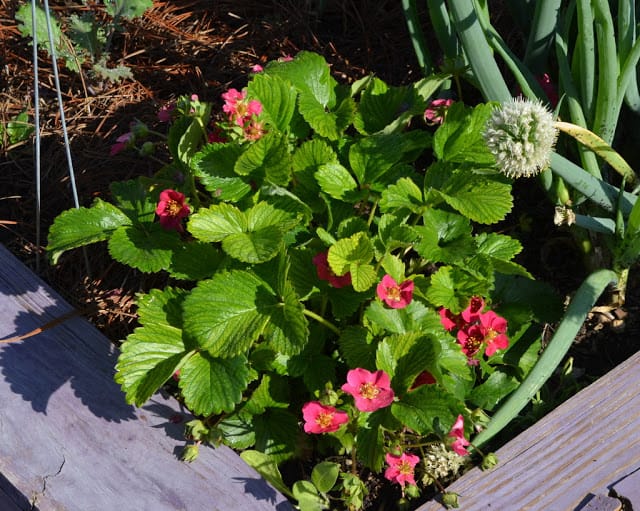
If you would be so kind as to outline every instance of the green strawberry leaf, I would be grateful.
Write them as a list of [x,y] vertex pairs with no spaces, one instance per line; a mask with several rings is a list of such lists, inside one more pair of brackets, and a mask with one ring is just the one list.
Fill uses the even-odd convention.
[[[450,206],[473,221],[484,224],[492,224],[504,219],[511,210],[513,205],[513,199],[511,193],[511,185],[501,177],[477,173],[468,168],[459,168],[449,173],[445,181],[436,193]],[[445,164],[438,166],[444,170],[449,165]]]
[[154,221],[157,202],[157,197],[152,199],[146,188],[140,180],[128,180],[130,181],[115,182],[111,183],[110,190],[120,210],[128,216],[134,222],[150,223]]
[[433,143],[434,152],[439,160],[460,163],[469,163],[490,167],[495,164],[495,159],[488,149],[483,137],[484,128],[494,108],[494,104],[481,104],[472,109],[460,102],[456,102],[447,110],[447,120],[439,127],[434,136]]
[[194,155],[190,162],[190,166],[193,172],[203,185],[207,191],[220,201],[226,201],[237,202],[251,191],[250,178],[237,175],[234,169],[236,163],[244,150],[244,146],[232,143],[206,144],[203,149]]
[[273,309],[270,315],[270,319],[269,324],[265,332],[265,336],[273,348],[281,354],[292,355],[299,353],[304,347],[308,340],[309,336],[308,322],[304,314],[304,307],[298,298],[291,284],[286,282],[279,306]]
[[264,281],[250,271],[236,271],[217,273],[212,279],[199,282],[186,299],[184,305],[184,330],[202,349],[207,350],[213,357],[233,357],[246,353],[263,332],[273,310],[281,306],[276,296]]
[[336,142],[342,135],[346,129],[353,121],[356,107],[354,102],[351,98],[347,97],[342,100],[334,110],[328,110],[326,105],[324,105],[315,97],[309,93],[301,92],[299,100],[299,109],[302,116],[319,135]]
[[91,208],[70,209],[63,212],[54,220],[49,232],[47,250],[53,263],[56,264],[63,253],[69,250],[108,239],[117,228],[130,224],[130,220],[124,213],[114,206],[97,198]]
[[492,411],[499,402],[506,396],[518,387],[520,382],[515,377],[508,375],[502,371],[495,371],[482,383],[473,389],[469,396],[469,401],[479,407],[488,411]]
[[383,192],[379,205],[382,212],[392,212],[403,208],[408,210],[413,213],[418,213],[424,207],[424,203],[421,190],[411,179],[406,177],[400,179],[395,183],[386,188]]
[[250,145],[248,149],[239,156],[234,167],[234,171],[239,175],[244,176],[250,176],[254,177],[264,175],[266,180],[274,184],[285,186],[290,182],[292,169],[291,160],[291,156],[289,153],[285,136],[274,132],[270,132],[255,142]]
[[183,340],[181,326],[181,306],[187,291],[166,287],[163,291],[154,290],[138,299],[138,313],[142,326],[135,329],[123,343],[116,367],[115,381],[121,385],[128,403],[142,405],[169,379],[178,368],[183,359],[190,354]]
[[279,76],[260,73],[253,76],[252,80],[248,83],[248,97],[259,100],[263,108],[261,116],[264,120],[281,132],[287,132],[295,110],[297,93],[295,88]]
[[315,173],[315,177],[322,191],[335,199],[342,200],[351,201],[358,188],[356,181],[347,169],[339,163],[327,163],[321,165]]
[[420,235],[420,240],[415,245],[415,250],[424,258],[432,262],[457,263],[474,254],[476,246],[471,235],[472,229],[468,219],[461,215],[437,209],[428,209],[423,216],[424,225],[415,227],[415,231]]
[[265,413],[254,417],[255,437],[256,439],[255,448],[269,455],[278,462],[284,461],[294,456],[298,447],[300,435],[299,418],[288,410],[279,408],[269,408]]
[[181,369],[179,385],[188,408],[196,414],[207,416],[224,412],[231,412],[241,400],[243,392],[248,386],[250,373],[246,357],[242,356],[237,356],[229,358],[216,358],[205,352],[197,352],[187,359]]
[[444,427],[454,423],[457,415],[464,410],[464,405],[454,397],[446,393],[439,387],[432,385],[422,385],[415,390],[407,393],[401,400],[391,404],[391,414],[405,426],[422,435],[436,433]]
[[112,235],[108,245],[110,256],[122,263],[138,269],[143,272],[150,273],[170,269],[174,253],[180,250],[181,244],[180,238],[175,231],[166,231],[158,224],[138,224],[134,226],[124,226],[117,229]]
[[172,253],[171,265],[168,270],[172,277],[181,280],[190,280],[194,281],[208,278],[214,275],[222,261],[224,256],[217,248],[208,243],[195,241],[183,244]]

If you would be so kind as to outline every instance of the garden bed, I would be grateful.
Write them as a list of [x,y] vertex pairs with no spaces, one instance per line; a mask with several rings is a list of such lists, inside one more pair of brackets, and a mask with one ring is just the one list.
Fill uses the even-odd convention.
[[[89,85],[76,74],[62,68],[63,93],[81,205],[88,205],[95,199],[110,200],[109,184],[154,174],[168,154],[158,153],[147,159],[126,151],[110,154],[114,142],[138,119],[156,129],[158,110],[180,96],[196,94],[203,100],[217,104],[223,91],[244,86],[254,66],[309,50],[320,53],[330,65],[332,75],[349,84],[371,73],[396,86],[417,81],[420,74],[399,2],[317,2],[324,10],[314,11],[315,2],[276,2],[267,6],[250,2],[219,2],[212,8],[209,2],[195,1],[185,4],[157,1],[144,17],[125,24],[126,30],[114,39],[113,53],[123,56],[117,63],[129,66],[133,77],[117,85],[106,81],[90,80]],[[584,411],[586,429],[580,431],[586,438],[598,424],[589,420],[614,421],[616,413],[636,404],[629,393],[616,396],[615,407],[603,399],[604,386],[621,371],[628,371],[628,359],[639,349],[638,281],[632,271],[624,309],[595,308],[573,342],[563,369],[555,374],[518,421],[491,444],[497,447],[535,422],[581,388],[603,378],[498,451],[500,466],[491,472],[472,471],[450,487],[465,498],[478,496],[470,485],[500,485],[511,468],[536,451],[543,458],[555,445],[536,441],[537,433],[555,431],[571,449],[572,426],[558,427],[569,413]],[[116,345],[139,326],[134,295],[176,284],[166,273],[148,274],[112,261],[104,245],[92,246],[88,263],[81,249],[64,255],[57,266],[50,266],[42,248],[48,241],[37,238],[32,147],[24,141],[3,148],[1,185],[8,191],[0,204],[0,241],[38,274]],[[514,184],[515,207],[496,230],[516,236],[524,248],[516,260],[539,280],[550,284],[560,298],[568,301],[588,271],[580,264],[574,237],[553,225],[553,210],[544,194],[527,182]],[[43,192],[41,226],[45,233],[56,216],[72,205],[71,190],[61,138],[49,63],[40,55],[43,122]],[[18,2],[1,0],[5,60],[2,78],[7,100],[0,111],[4,123],[32,105],[26,100],[32,92],[30,50],[15,24],[14,15]],[[132,411],[131,420],[107,420],[108,426],[138,422],[146,407],[127,407],[112,378],[117,349],[97,344],[104,376],[100,381],[113,397],[113,407]],[[563,491],[567,506],[587,505],[588,492],[603,497],[615,483],[600,475],[596,482],[582,477],[585,486],[571,485],[583,498],[575,505],[576,494]],[[56,371],[51,384],[67,390],[91,412],[91,391],[79,388],[86,380]],[[43,347],[49,331],[21,344],[9,344],[3,352],[31,355],[33,350],[41,363],[56,355]],[[49,390],[31,403],[38,419],[50,419],[48,398],[58,394]],[[156,417],[155,430],[173,438],[184,425],[169,425],[166,417]],[[511,46],[523,45],[517,27],[506,27]],[[54,481],[55,467],[46,465],[38,481]],[[507,487],[503,498],[532,498],[533,492],[513,493]],[[39,324],[13,321],[17,335]],[[541,485],[549,479],[542,473],[540,481],[523,472],[517,476]],[[556,323],[547,324],[542,346],[552,337]],[[466,99],[482,101],[476,90],[468,89]],[[43,324],[59,314],[42,311]],[[616,471],[608,458],[598,469]],[[70,7],[54,1],[54,9],[61,13]],[[238,460],[230,450],[217,451],[227,453],[232,466]],[[623,463],[619,468],[627,475],[634,467]],[[592,451],[579,451],[587,457],[599,452],[595,444]],[[281,504],[281,494],[266,505]],[[540,461],[541,472],[552,470]],[[561,470],[560,455],[553,470]],[[477,500],[478,509],[490,503]],[[80,321],[77,317],[59,327]],[[592,411],[587,403],[599,403]],[[461,500],[464,509],[471,500]]]

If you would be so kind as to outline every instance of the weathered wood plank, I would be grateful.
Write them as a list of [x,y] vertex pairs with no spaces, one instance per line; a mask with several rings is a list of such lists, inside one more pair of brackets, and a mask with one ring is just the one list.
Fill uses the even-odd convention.
[[[180,462],[177,456],[183,445],[184,423],[175,424],[177,413],[188,419],[175,400],[157,393],[148,404],[139,408],[126,405],[122,392],[113,380],[113,368],[117,354],[108,340],[83,318],[76,317],[19,343],[0,344],[0,498],[8,499],[0,506],[2,510],[30,509],[33,502],[40,511],[57,510],[99,511],[104,510],[172,511],[179,510],[290,510],[292,506],[229,448],[203,448],[198,460],[191,464]],[[27,333],[70,311],[71,307],[0,245],[0,340]]]
[[[592,495],[607,495],[613,486],[640,468],[640,395],[638,391],[640,383],[639,352],[563,404],[497,451],[499,464],[487,473],[474,468],[447,489],[459,494],[461,509],[467,510],[502,509],[565,511],[583,509]],[[440,504],[433,502],[420,506],[419,511],[443,510]]]

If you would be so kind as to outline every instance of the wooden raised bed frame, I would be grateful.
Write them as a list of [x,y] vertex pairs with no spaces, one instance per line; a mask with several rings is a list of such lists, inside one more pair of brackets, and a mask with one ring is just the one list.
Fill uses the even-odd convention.
[[[122,392],[113,379],[116,352],[109,340],[82,317],[74,317],[22,342],[0,344],[0,510],[81,511],[172,511],[291,510],[292,506],[228,447],[202,448],[197,462],[187,463],[178,460],[184,444],[184,423],[190,417],[174,399],[159,393],[141,408],[127,405]],[[0,245],[0,340],[23,335],[69,313],[72,308]]]

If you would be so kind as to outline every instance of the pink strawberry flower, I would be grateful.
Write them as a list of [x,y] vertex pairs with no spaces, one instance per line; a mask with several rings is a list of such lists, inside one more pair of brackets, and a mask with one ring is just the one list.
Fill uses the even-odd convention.
[[317,253],[312,260],[316,267],[318,278],[321,280],[327,281],[333,288],[341,288],[351,284],[351,276],[349,272],[341,276],[337,276],[331,269],[328,263],[328,252]]
[[458,415],[456,420],[450,431],[448,436],[454,438],[454,440],[451,444],[452,450],[461,456],[465,456],[469,454],[468,450],[465,448],[471,444],[464,436],[464,420],[462,415]]
[[428,125],[439,125],[443,123],[448,109],[455,102],[450,99],[435,99],[430,102],[424,113],[424,118]]
[[177,191],[170,189],[160,192],[159,201],[155,211],[159,218],[160,225],[167,230],[175,230],[180,232],[184,231],[181,220],[189,215],[190,209],[185,200],[185,195]]
[[456,314],[452,313],[449,309],[442,307],[439,311],[440,319],[443,326],[447,331],[451,331],[464,325],[464,321],[460,314]]
[[470,303],[466,309],[462,311],[461,316],[463,320],[467,323],[472,323],[476,322],[479,318],[480,314],[484,308],[485,304],[484,300],[480,297],[475,296],[470,299]]
[[253,119],[244,125],[243,132],[245,140],[254,141],[259,140],[266,132],[263,122]]
[[110,156],[113,156],[121,152],[130,146],[133,142],[134,136],[132,132],[127,132],[116,139],[116,143],[111,146],[110,152]]
[[399,456],[387,453],[385,457],[388,467],[385,471],[384,477],[393,483],[398,483],[403,489],[406,483],[413,485],[415,485],[414,473],[415,467],[420,461],[419,457],[411,454],[403,453]]
[[312,401],[304,404],[302,408],[303,418],[305,422],[303,430],[307,433],[319,434],[324,433],[334,432],[338,430],[342,424],[348,422],[349,418],[346,412],[338,410],[331,406],[324,405],[317,401]]
[[432,374],[428,371],[423,371],[416,377],[408,391],[412,391],[424,385],[428,385],[435,384],[436,380]]
[[486,345],[485,355],[490,356],[500,349],[506,349],[509,345],[509,340],[506,334],[507,326],[507,321],[503,318],[492,311],[488,311],[487,313],[481,314],[479,318],[481,326],[484,328],[484,341]]
[[238,126],[242,127],[255,115],[259,115],[262,111],[262,104],[256,100],[246,100],[246,89],[241,92],[233,88],[222,94],[222,98],[224,99],[223,111],[228,114],[229,119],[235,122]]
[[507,326],[507,321],[492,311],[479,315],[479,323],[467,326],[460,329],[457,334],[457,340],[462,348],[462,352],[468,357],[470,365],[477,365],[478,361],[473,359],[484,347],[486,356],[492,356],[498,349],[506,349],[509,345],[509,341],[506,334]]
[[176,107],[176,103],[171,103],[161,107],[157,114],[158,120],[163,123],[170,122],[172,118],[173,113]]
[[414,282],[410,280],[405,280],[399,285],[390,275],[386,274],[376,288],[377,296],[391,308],[398,309],[405,308],[411,303],[414,289]]
[[263,66],[259,64],[256,64],[252,66],[251,71],[254,73],[259,73],[263,71],[264,70]]
[[460,329],[457,334],[457,342],[460,344],[463,354],[467,357],[469,365],[476,365],[480,362],[475,357],[481,350],[484,344],[484,331],[480,325],[471,325]]
[[349,371],[347,375],[347,383],[341,387],[343,391],[352,395],[354,399],[356,408],[363,412],[372,412],[390,405],[394,399],[394,393],[390,386],[390,379],[388,374],[381,370],[371,372],[362,368],[358,368]]

